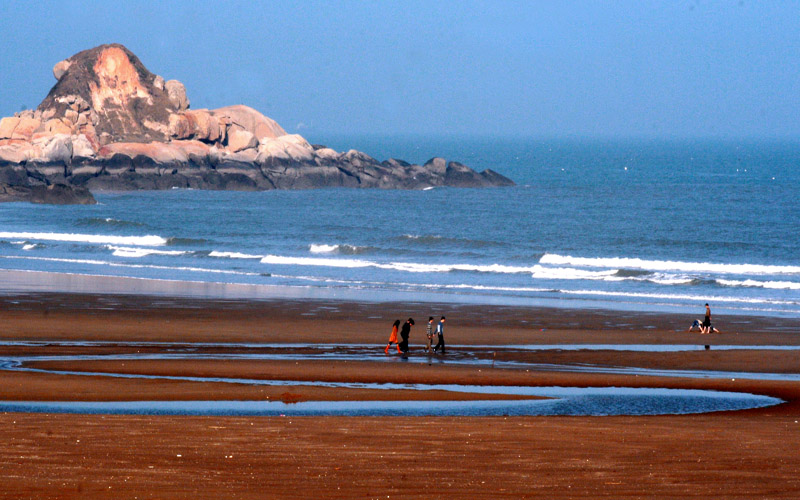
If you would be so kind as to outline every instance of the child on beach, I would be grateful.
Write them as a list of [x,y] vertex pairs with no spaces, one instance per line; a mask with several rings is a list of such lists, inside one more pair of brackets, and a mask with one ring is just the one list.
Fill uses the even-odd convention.
[[394,323],[391,331],[389,341],[385,349],[385,354],[389,354],[389,349],[392,344],[395,344],[397,347],[397,353],[403,353],[401,352],[397,337],[398,331],[398,326],[400,325],[400,321],[398,318]]

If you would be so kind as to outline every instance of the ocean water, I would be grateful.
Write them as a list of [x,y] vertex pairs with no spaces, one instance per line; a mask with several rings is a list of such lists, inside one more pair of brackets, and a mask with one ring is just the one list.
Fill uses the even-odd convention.
[[498,304],[684,312],[701,318],[705,301],[718,313],[800,317],[800,143],[771,141],[600,141],[499,138],[308,137],[339,150],[360,149],[381,160],[393,156],[420,163],[437,154],[478,169],[490,168],[517,181],[517,187],[488,189],[439,188],[420,191],[332,189],[246,193],[183,190],[96,194],[97,206],[44,206],[18,203],[0,204],[0,268],[192,281],[273,285],[315,295],[381,300],[481,302]]

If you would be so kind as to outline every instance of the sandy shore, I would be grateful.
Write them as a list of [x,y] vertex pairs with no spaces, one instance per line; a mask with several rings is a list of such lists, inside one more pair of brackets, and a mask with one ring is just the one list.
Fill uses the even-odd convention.
[[[31,414],[0,413],[0,498],[786,498],[800,498],[800,423],[800,382],[659,377],[530,371],[469,366],[333,361],[47,361],[36,367],[143,374],[248,377],[274,379],[378,382],[695,388],[758,393],[780,397],[788,403],[758,410],[679,416],[622,417],[207,417]],[[427,315],[448,315],[447,341],[451,349],[474,349],[475,356],[514,357],[514,361],[800,374],[798,351],[714,350],[714,345],[800,345],[800,321],[776,318],[716,318],[721,335],[686,333],[692,317],[621,312],[420,303],[362,303],[327,300],[250,300],[110,294],[86,295],[47,292],[0,295],[0,340],[198,343],[343,344],[383,348],[391,320],[412,316],[419,321],[412,333],[412,349],[421,345]],[[167,380],[133,380],[0,370],[0,400],[113,400],[270,399],[274,400],[465,399],[476,397],[437,391],[385,391],[302,386],[266,387]],[[491,347],[509,344],[687,344],[711,347],[707,351],[669,352],[558,351],[499,354]],[[0,356],[116,351],[130,346],[0,345]]]

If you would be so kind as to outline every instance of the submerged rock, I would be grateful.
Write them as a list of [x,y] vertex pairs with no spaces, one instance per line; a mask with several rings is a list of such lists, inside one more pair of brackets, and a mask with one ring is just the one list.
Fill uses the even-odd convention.
[[176,186],[200,189],[303,189],[325,187],[352,187],[418,189],[435,186],[480,187],[513,185],[512,181],[490,170],[479,173],[462,164],[435,157],[421,166],[394,159],[381,162],[353,149],[343,154],[321,145],[311,145],[302,135],[288,134],[278,123],[249,106],[237,105],[211,110],[191,110],[185,86],[177,80],[167,80],[148,71],[138,58],[121,44],[109,44],[86,50],[56,64],[52,70],[57,82],[36,110],[28,110],[0,119],[0,182],[4,182],[0,200],[24,198],[46,203],[83,203],[92,196],[83,188],[98,190],[168,189]]
[[88,189],[84,187],[76,187],[64,184],[40,185],[35,186],[11,185],[0,182],[0,202],[28,202],[46,204],[69,205],[79,204],[83,205],[96,204],[96,201]]

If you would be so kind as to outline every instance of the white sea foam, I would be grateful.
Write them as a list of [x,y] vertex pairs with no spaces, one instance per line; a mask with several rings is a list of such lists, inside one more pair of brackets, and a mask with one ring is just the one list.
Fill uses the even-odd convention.
[[369,249],[369,247],[364,247],[346,244],[337,244],[333,245],[323,244],[313,244],[309,245],[309,252],[316,254],[322,253],[351,255],[356,254],[363,253]]
[[532,276],[535,279],[572,280],[597,280],[610,282],[629,281],[649,282],[661,285],[678,285],[691,283],[693,279],[689,277],[673,274],[666,273],[648,274],[640,276],[621,276],[617,269],[598,271],[591,271],[583,269],[556,267],[549,267],[535,266],[535,270]]
[[183,255],[190,253],[187,251],[183,251],[173,250],[175,251],[153,249],[149,248],[123,247],[111,245],[106,245],[106,248],[113,251],[114,256],[130,258],[137,258],[152,255],[172,255],[170,256]]
[[342,259],[315,257],[296,257],[272,255],[267,255],[260,260],[265,264],[311,266],[345,268],[362,268],[371,267],[381,269],[420,273],[444,273],[454,271],[481,272],[490,273],[531,273],[534,268],[530,267],[509,266],[497,264],[485,265],[461,264],[429,264],[409,262],[400,262],[382,263],[360,259]]
[[261,255],[257,255],[247,254],[236,252],[231,252],[211,251],[209,254],[210,257],[222,258],[241,259],[261,259],[266,256]]
[[756,288],[775,289],[796,290],[800,290],[800,283],[796,282],[782,281],[760,281],[751,279],[742,281],[736,280],[730,280],[718,279],[716,282],[724,286],[735,287],[747,287]]
[[533,279],[574,280],[593,280],[616,281],[630,280],[637,281],[650,281],[660,284],[685,284],[692,280],[688,277],[665,274],[645,277],[639,276],[626,277],[617,275],[618,270],[591,271],[572,268],[548,267],[539,265],[531,266],[513,266],[498,264],[479,265],[475,264],[431,264],[411,262],[394,262],[384,263],[361,259],[345,259],[318,257],[299,257],[268,255],[261,259],[262,264],[309,266],[343,268],[371,268],[400,271],[414,273],[446,273],[455,271],[500,274],[511,274],[530,273]]
[[339,249],[339,245],[314,244],[310,244],[309,251],[312,253],[331,253],[335,252]]
[[693,278],[685,276],[668,274],[659,273],[643,278],[631,278],[636,279],[647,281],[658,284],[665,285],[679,285],[688,284],[695,280]]
[[643,298],[650,299],[677,300],[696,302],[714,302],[737,303],[763,304],[786,305],[798,305],[800,302],[757,297],[743,297],[715,296],[684,294],[671,294],[628,292],[605,291],[599,290],[556,290],[560,293],[572,295],[586,295],[616,297]]
[[728,264],[697,262],[647,260],[635,258],[587,258],[557,255],[547,253],[539,260],[540,264],[557,265],[568,265],[584,267],[627,269],[639,269],[651,271],[675,271],[705,273],[738,274],[748,275],[755,274],[800,274],[800,266],[785,266],[750,264]]
[[621,281],[625,279],[624,277],[616,276],[617,270],[597,271],[590,271],[572,268],[554,267],[545,267],[536,265],[533,269],[532,278],[537,279],[577,280],[593,280],[616,281]]
[[167,244],[167,239],[155,235],[137,236],[124,236],[108,235],[86,234],[60,233],[7,232],[0,232],[0,238],[20,238],[28,240],[53,241],[87,243],[125,245],[162,246]]

